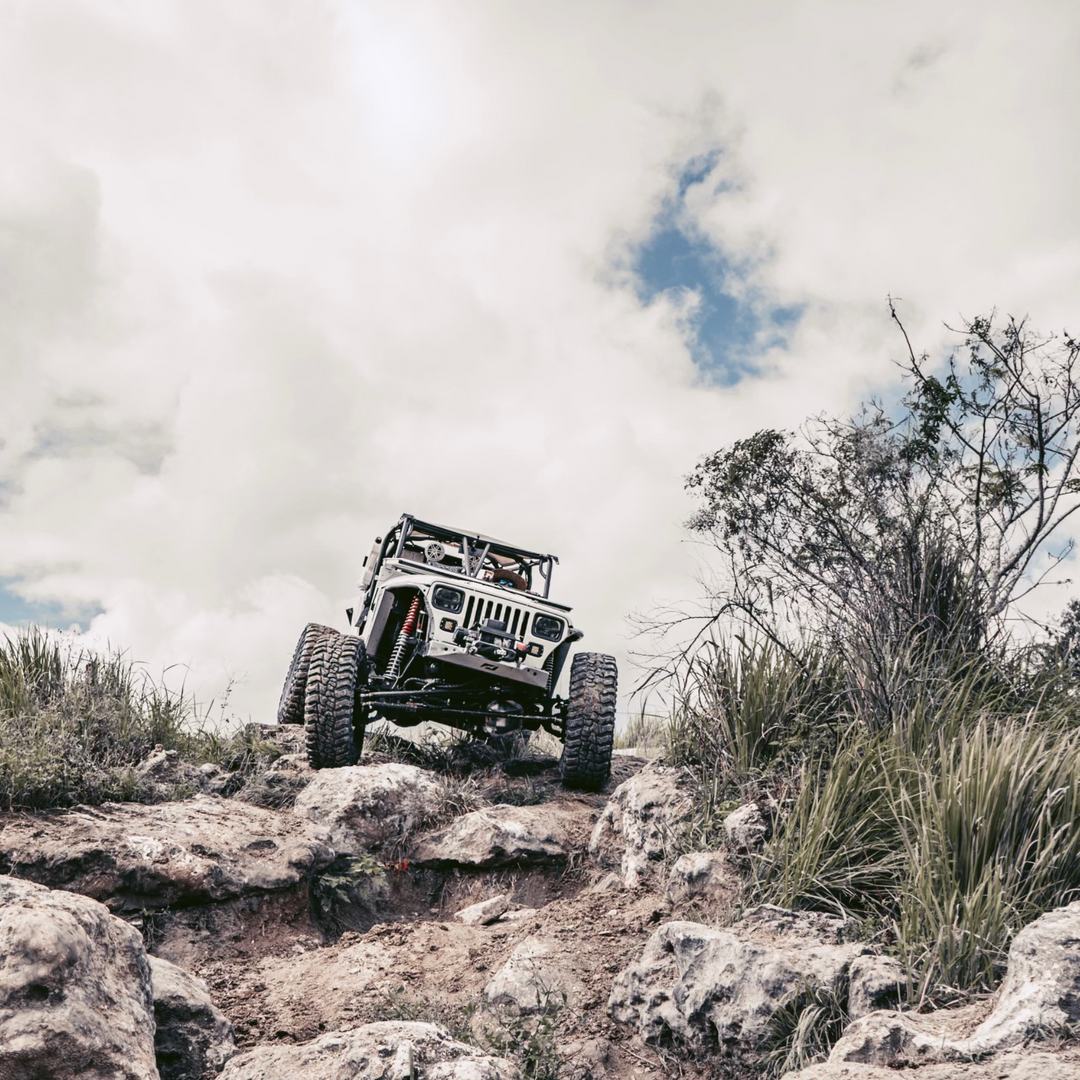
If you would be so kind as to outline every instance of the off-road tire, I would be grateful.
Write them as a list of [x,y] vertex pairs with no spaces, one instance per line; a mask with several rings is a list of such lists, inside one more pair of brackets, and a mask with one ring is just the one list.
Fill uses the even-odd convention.
[[307,758],[313,769],[334,768],[356,764],[362,747],[363,729],[356,730],[354,726],[355,697],[360,666],[364,659],[362,640],[335,632],[318,638],[312,652],[304,700]]
[[616,713],[617,671],[615,658],[603,654],[586,652],[576,654],[572,660],[563,750],[560,762],[560,774],[564,787],[596,792],[602,789],[610,775]]
[[277,712],[277,723],[282,724],[304,724],[304,697],[312,653],[317,640],[322,636],[338,633],[331,628],[320,624],[309,623],[304,629],[296,645],[284,684]]

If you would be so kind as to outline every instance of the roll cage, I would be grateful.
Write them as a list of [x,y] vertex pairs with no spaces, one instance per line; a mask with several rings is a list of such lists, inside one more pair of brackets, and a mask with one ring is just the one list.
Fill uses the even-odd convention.
[[555,555],[531,551],[478,533],[423,521],[406,513],[383,538],[377,538],[375,546],[365,561],[363,608],[355,624],[362,630],[378,586],[379,574],[385,562],[392,560],[405,564],[423,564],[425,571],[488,581],[500,579],[525,593],[548,600],[550,594],[553,566],[559,562]]

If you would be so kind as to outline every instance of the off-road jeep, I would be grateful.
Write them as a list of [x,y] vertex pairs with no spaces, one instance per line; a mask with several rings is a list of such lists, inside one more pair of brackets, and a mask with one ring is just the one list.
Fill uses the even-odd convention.
[[617,672],[612,656],[580,651],[572,659],[567,697],[558,697],[555,691],[572,645],[584,636],[569,621],[570,608],[548,598],[556,556],[534,552],[468,531],[431,524],[405,514],[384,537],[378,537],[364,564],[363,595],[346,613],[356,636],[315,624],[307,625],[296,647],[283,690],[278,715],[280,723],[305,723],[308,760],[316,768],[350,765],[358,760],[367,723],[380,718],[405,727],[432,720],[483,738],[514,732],[548,731],[564,742],[559,769],[565,786],[599,790],[609,777],[614,730]]

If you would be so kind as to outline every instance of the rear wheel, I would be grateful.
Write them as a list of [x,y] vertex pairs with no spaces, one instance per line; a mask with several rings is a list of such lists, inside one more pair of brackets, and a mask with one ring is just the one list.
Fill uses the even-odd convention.
[[356,728],[354,724],[355,697],[360,667],[364,660],[363,642],[359,638],[335,633],[318,638],[312,652],[304,701],[304,713],[308,762],[316,769],[355,765],[362,749],[363,727]]
[[320,624],[308,623],[298,641],[286,676],[277,712],[277,723],[282,724],[304,724],[304,697],[312,653],[318,639],[324,636],[338,633],[331,628]]
[[598,792],[609,779],[614,736],[617,688],[617,667],[614,657],[596,653],[578,653],[572,660],[563,749],[560,764],[560,773],[564,787]]

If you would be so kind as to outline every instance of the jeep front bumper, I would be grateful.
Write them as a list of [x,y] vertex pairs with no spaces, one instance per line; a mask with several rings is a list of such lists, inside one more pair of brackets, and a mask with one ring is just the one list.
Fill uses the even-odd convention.
[[495,677],[541,689],[546,689],[549,675],[544,669],[518,664],[490,660],[475,654],[466,652],[453,644],[430,640],[422,650],[422,654],[430,658]]

